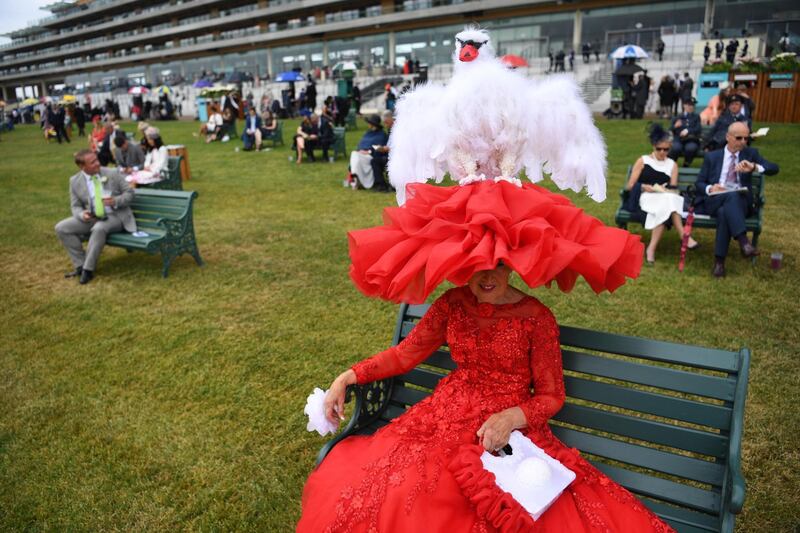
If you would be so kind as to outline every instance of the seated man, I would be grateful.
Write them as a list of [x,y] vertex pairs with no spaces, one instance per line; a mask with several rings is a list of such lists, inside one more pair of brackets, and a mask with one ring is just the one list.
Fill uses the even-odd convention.
[[360,141],[356,151],[351,152],[350,167],[351,175],[355,176],[359,185],[363,188],[386,192],[390,189],[384,178],[384,173],[388,160],[388,135],[383,129],[379,115],[370,115],[365,118],[369,128]]
[[[81,150],[75,154],[75,163],[81,170],[70,178],[70,200],[72,215],[56,224],[55,232],[67,251],[75,269],[64,277],[79,277],[80,285],[92,281],[99,256],[105,244],[108,234],[124,230],[132,233],[136,231],[136,222],[129,206],[135,194],[118,170],[101,167],[97,155],[90,150]],[[88,245],[85,252],[81,240],[81,236],[88,237]]]
[[676,162],[680,156],[684,157],[684,167],[690,166],[700,146],[701,128],[700,116],[695,111],[696,100],[691,97],[683,101],[683,111],[672,119],[670,130],[673,136],[672,147],[669,153],[668,157]]
[[740,245],[742,256],[749,257],[759,255],[759,251],[751,244],[746,234],[745,219],[754,212],[752,184],[752,172],[757,171],[767,175],[778,174],[779,166],[763,158],[756,149],[746,146],[750,131],[745,122],[735,122],[729,126],[726,136],[727,142],[724,148],[707,154],[696,182],[697,194],[695,201],[698,213],[716,216],[717,224],[715,247],[715,264],[712,272],[713,276],[719,278],[725,276],[725,260],[731,238],[736,239]]
[[247,151],[255,149],[255,150],[260,151],[262,142],[262,123],[260,117],[257,115],[255,107],[251,106],[248,111],[247,117],[245,120],[245,128],[241,137],[244,144],[244,150]]
[[121,134],[115,136],[114,141],[115,147],[114,158],[119,169],[128,174],[140,170],[144,164],[145,156],[139,144],[137,143],[130,143],[124,133],[120,132]]
[[715,122],[709,135],[705,149],[707,151],[711,151],[720,149],[727,144],[726,138],[729,126],[735,122],[745,122],[748,132],[752,129],[752,119],[741,114],[743,98],[735,93],[728,97],[726,109]]

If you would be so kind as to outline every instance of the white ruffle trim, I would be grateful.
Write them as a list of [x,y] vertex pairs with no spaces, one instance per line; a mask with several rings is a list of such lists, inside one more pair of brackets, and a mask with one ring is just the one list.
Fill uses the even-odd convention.
[[322,436],[335,433],[338,428],[338,423],[334,424],[329,421],[325,416],[324,409],[324,401],[327,391],[324,391],[319,388],[315,388],[313,392],[308,396],[306,405],[303,412],[308,416],[307,431],[316,431]]

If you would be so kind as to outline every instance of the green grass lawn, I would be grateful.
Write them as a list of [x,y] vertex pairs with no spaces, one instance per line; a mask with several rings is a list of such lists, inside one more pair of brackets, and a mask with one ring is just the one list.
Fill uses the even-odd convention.
[[[70,155],[86,142],[81,138],[69,145],[45,144],[38,129],[26,126],[1,137],[0,150],[0,530],[232,530],[291,531],[299,516],[301,489],[324,439],[306,432],[302,407],[314,386],[326,387],[338,371],[389,344],[397,306],[361,296],[349,281],[346,231],[381,223],[381,209],[394,203],[394,196],[342,188],[347,162],[294,165],[288,161],[289,147],[262,153],[235,152],[236,143],[205,145],[193,136],[197,122],[159,124],[166,142],[187,144],[192,174],[184,188],[196,190],[195,227],[204,269],[186,255],[175,262],[167,280],[160,278],[160,258],[108,248],[102,254],[96,280],[84,287],[62,277],[71,266],[52,229],[56,222],[69,215],[68,178],[77,170]],[[748,493],[739,531],[793,531],[800,522],[800,413],[799,310],[800,127],[770,123],[770,135],[756,145],[767,158],[782,165],[780,175],[767,178],[765,228],[759,244],[764,252],[783,251],[785,268],[774,273],[763,256],[755,265],[731,253],[726,280],[711,279],[713,230],[695,232],[703,247],[690,255],[685,273],[678,273],[679,242],[673,231],[662,242],[655,266],[612,295],[595,296],[582,281],[570,295],[543,288],[533,291],[565,324],[728,349],[749,346],[753,352],[743,454]],[[609,147],[609,200],[601,205],[568,192],[584,209],[611,224],[626,167],[648,149],[642,121],[600,123]],[[351,150],[361,133],[348,132],[347,145]],[[295,123],[284,128],[287,141]]]

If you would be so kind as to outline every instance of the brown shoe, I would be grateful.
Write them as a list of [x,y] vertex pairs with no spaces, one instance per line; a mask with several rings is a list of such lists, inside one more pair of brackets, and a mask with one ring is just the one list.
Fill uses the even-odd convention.
[[712,276],[716,278],[722,278],[726,276],[725,268],[724,263],[718,262],[717,261],[714,265],[713,271],[712,272]]
[[749,242],[741,246],[741,252],[743,257],[748,258],[760,255],[760,251],[756,248]]

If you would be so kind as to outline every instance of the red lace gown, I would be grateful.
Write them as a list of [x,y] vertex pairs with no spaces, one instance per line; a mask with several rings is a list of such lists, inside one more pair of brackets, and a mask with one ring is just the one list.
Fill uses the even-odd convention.
[[[439,532],[552,531],[576,533],[586,531],[672,531],[631,494],[603,474],[553,436],[546,421],[561,408],[565,397],[558,328],[552,313],[535,298],[527,296],[514,305],[479,304],[467,286],[450,290],[441,297],[402,343],[352,366],[361,384],[409,371],[447,340],[457,369],[440,381],[433,394],[371,436],[353,436],[339,443],[307,480],[302,499],[302,515],[296,530],[300,532]],[[517,502],[495,485],[493,475],[482,468],[476,431],[490,415],[518,405],[524,412],[529,426],[522,431],[547,453],[575,472],[576,479],[535,523]]]

